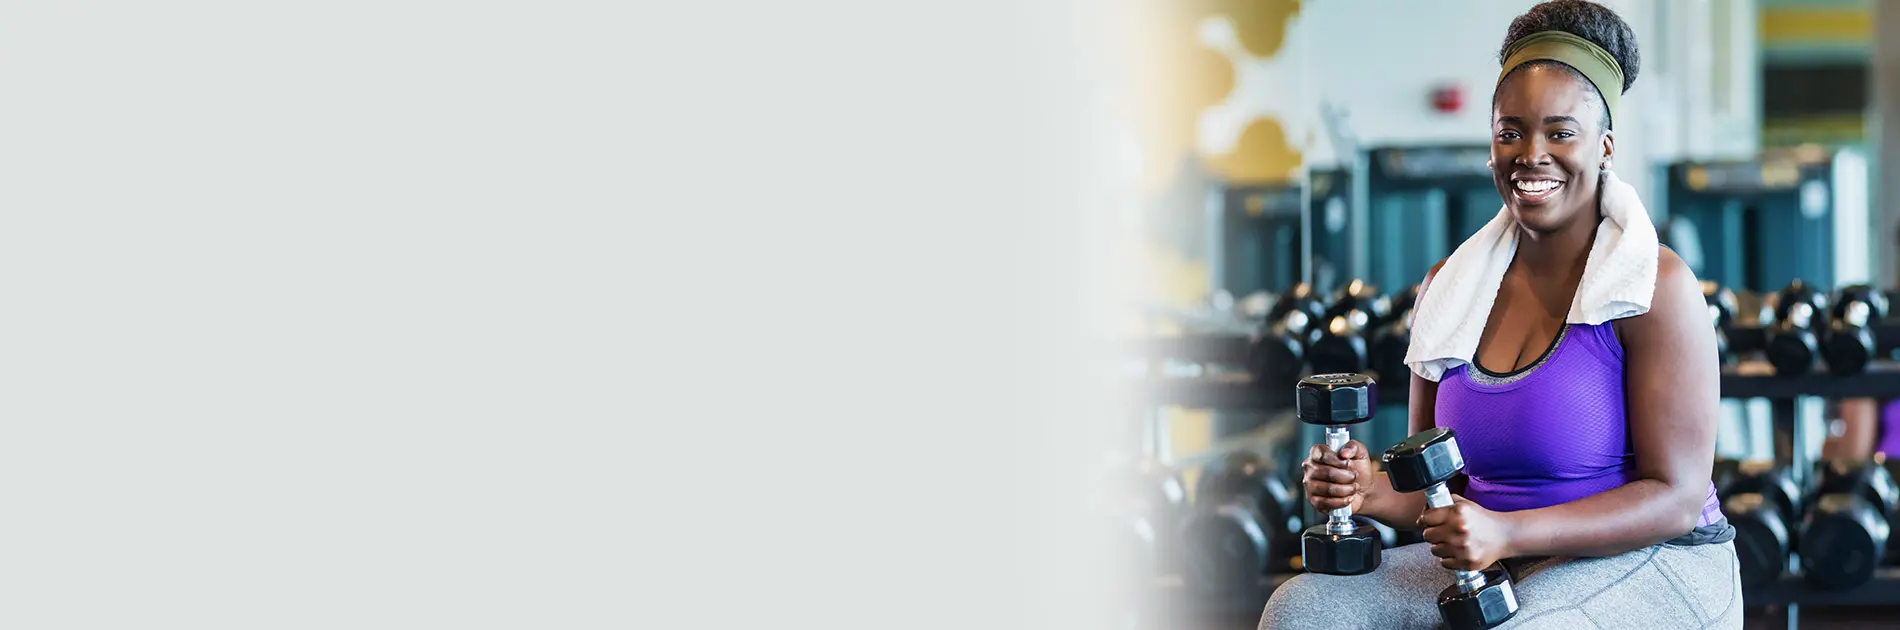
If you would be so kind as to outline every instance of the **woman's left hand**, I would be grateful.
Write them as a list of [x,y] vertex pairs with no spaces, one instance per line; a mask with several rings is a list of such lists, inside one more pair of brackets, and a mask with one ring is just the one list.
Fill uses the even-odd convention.
[[1507,516],[1486,509],[1460,496],[1454,496],[1452,506],[1424,510],[1419,521],[1424,539],[1431,544],[1431,553],[1440,559],[1440,564],[1448,569],[1481,570],[1508,556],[1512,529]]

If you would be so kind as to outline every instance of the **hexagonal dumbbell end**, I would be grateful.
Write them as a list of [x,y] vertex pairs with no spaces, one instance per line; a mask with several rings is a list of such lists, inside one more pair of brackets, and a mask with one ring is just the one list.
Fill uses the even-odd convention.
[[1729,495],[1722,503],[1722,511],[1736,531],[1733,544],[1737,556],[1741,581],[1745,588],[1760,588],[1771,584],[1786,571],[1793,532],[1770,499],[1758,492]]
[[1309,424],[1324,425],[1345,425],[1363,422],[1371,418],[1376,400],[1376,384],[1371,377],[1355,373],[1314,374],[1301,379],[1298,385],[1296,398],[1297,414],[1300,420]]
[[1815,503],[1798,536],[1801,565],[1809,581],[1827,590],[1845,590],[1860,586],[1871,580],[1883,559],[1889,531],[1885,516],[1874,505],[1854,494],[1839,493],[1824,495]]
[[1329,531],[1327,524],[1323,523],[1308,528],[1302,535],[1302,561],[1306,571],[1331,575],[1357,575],[1371,572],[1379,566],[1383,549],[1383,540],[1379,531],[1367,523],[1356,518],[1352,520],[1355,526],[1351,533],[1342,534]]
[[1820,350],[1819,342],[1814,330],[1820,316],[1808,302],[1797,302],[1788,309],[1786,317],[1778,322],[1767,340],[1766,354],[1777,375],[1785,376],[1810,373]]
[[1483,571],[1485,582],[1479,589],[1467,592],[1455,584],[1441,591],[1437,602],[1442,618],[1450,630],[1481,630],[1495,627],[1510,619],[1519,609],[1509,574],[1501,568]]
[[1439,427],[1435,427],[1409,437],[1389,448],[1382,456],[1390,482],[1396,492],[1406,493],[1423,491],[1438,483],[1449,481],[1465,467],[1452,430]]

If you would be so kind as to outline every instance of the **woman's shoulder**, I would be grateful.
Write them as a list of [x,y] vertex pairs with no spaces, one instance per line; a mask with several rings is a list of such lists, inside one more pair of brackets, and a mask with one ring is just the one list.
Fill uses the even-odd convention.
[[1666,245],[1658,244],[1658,252],[1657,285],[1659,291],[1666,285],[1686,278],[1689,284],[1696,286],[1699,293],[1699,284],[1694,275],[1694,271],[1671,249]]
[[[1701,285],[1693,270],[1672,250],[1665,245],[1658,245],[1656,278],[1649,311],[1641,314],[1614,320],[1618,333],[1623,333],[1633,326],[1652,325],[1664,325],[1659,320],[1698,316],[1703,304]],[[1693,302],[1693,308],[1687,308]]]
[[1700,307],[1702,291],[1700,283],[1693,270],[1672,250],[1665,245],[1659,245],[1655,286],[1653,291],[1650,311],[1654,312],[1660,307],[1676,306],[1687,300],[1694,300]]

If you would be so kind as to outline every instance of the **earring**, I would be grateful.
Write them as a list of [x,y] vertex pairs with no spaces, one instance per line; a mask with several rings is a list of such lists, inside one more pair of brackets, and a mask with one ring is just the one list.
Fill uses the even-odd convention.
[[1612,165],[1610,160],[1607,159],[1602,162],[1601,170],[1607,171],[1611,169]]
[[1487,168],[1495,168],[1494,159],[1487,159]]

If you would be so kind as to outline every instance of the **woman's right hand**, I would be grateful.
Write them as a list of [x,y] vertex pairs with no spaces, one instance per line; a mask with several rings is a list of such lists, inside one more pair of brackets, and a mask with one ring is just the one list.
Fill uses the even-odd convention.
[[1302,463],[1304,489],[1309,502],[1322,515],[1333,509],[1349,506],[1355,514],[1362,510],[1363,502],[1373,480],[1373,471],[1366,447],[1357,441],[1350,441],[1336,453],[1322,444],[1316,444],[1310,449],[1309,458]]

